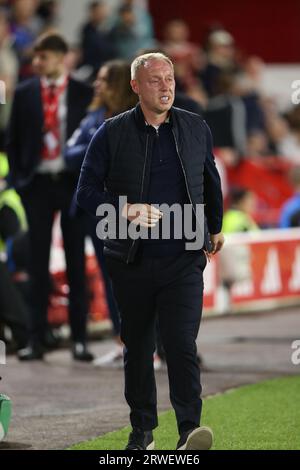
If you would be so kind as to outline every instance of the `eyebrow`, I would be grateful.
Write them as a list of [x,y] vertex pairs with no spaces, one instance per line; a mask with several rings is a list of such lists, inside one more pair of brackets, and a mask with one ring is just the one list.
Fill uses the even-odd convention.
[[[156,78],[158,79],[162,78],[161,75],[152,75],[151,74],[150,79]],[[173,75],[172,74],[168,74],[166,77],[166,78],[170,77],[173,78]]]

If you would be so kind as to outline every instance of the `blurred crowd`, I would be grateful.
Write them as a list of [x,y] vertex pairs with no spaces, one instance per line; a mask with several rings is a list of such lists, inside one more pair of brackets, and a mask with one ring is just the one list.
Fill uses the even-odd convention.
[[[69,70],[79,78],[92,83],[101,65],[109,60],[118,58],[130,61],[142,50],[162,50],[175,62],[177,89],[187,94],[202,106],[205,117],[211,128],[214,138],[215,148],[227,148],[226,158],[234,160],[243,155],[249,158],[258,156],[275,155],[294,163],[299,163],[300,129],[300,107],[294,106],[283,115],[279,113],[275,102],[264,94],[262,90],[263,59],[255,56],[246,57],[242,54],[232,35],[220,26],[212,27],[201,45],[191,42],[189,25],[183,19],[172,19],[165,25],[162,42],[155,38],[153,22],[145,1],[133,0],[101,1],[90,2],[78,36],[79,40],[76,44],[72,44],[67,59]],[[0,79],[6,82],[7,106],[1,108],[0,132],[3,136],[9,113],[9,103],[13,95],[16,83],[33,75],[32,63],[33,45],[38,35],[56,27],[59,16],[60,1],[55,0],[0,0]]]
[[[65,66],[68,74],[88,87],[94,87],[94,96],[90,95],[90,106],[85,108],[86,120],[77,123],[78,128],[67,143],[64,155],[67,165],[78,171],[92,133],[104,120],[135,105],[137,98],[128,90],[130,75],[128,63],[138,54],[143,52],[162,51],[174,61],[177,91],[176,105],[201,114],[208,123],[212,131],[216,156],[222,179],[227,211],[224,221],[224,232],[233,232],[259,230],[259,224],[254,218],[255,194],[248,188],[231,186],[226,176],[226,168],[236,167],[241,161],[274,158],[290,171],[291,199],[286,202],[277,221],[277,226],[286,227],[300,226],[300,105],[293,105],[283,113],[279,112],[276,101],[265,94],[262,87],[262,77],[265,65],[262,58],[253,56],[247,57],[241,53],[233,35],[221,25],[211,27],[201,45],[191,41],[189,25],[183,19],[172,19],[166,23],[160,42],[155,36],[153,20],[148,10],[146,1],[132,0],[94,1],[89,4],[78,35],[78,42],[70,45],[65,57]],[[5,143],[12,105],[17,84],[35,76],[36,70],[33,65],[36,41],[43,33],[56,31],[60,12],[60,2],[56,0],[0,0],[0,81],[5,83],[6,105],[0,104],[0,326],[2,312],[7,312],[3,323],[11,326],[18,350],[22,348],[29,342],[24,325],[28,324],[28,298],[29,294],[27,221],[20,198],[10,183]],[[56,340],[48,330],[45,344],[56,345]],[[81,357],[91,359],[86,349]],[[118,342],[118,325],[116,320],[115,333]],[[115,308],[111,298],[110,311]],[[260,226],[269,227],[267,221]],[[98,257],[101,268],[101,252]]]

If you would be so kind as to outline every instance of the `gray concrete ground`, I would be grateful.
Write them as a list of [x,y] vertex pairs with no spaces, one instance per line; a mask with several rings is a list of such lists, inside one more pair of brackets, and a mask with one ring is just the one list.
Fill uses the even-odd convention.
[[[13,403],[13,415],[10,431],[6,441],[0,444],[0,449],[64,449],[71,445],[120,428],[128,424],[128,410],[123,395],[123,370],[105,369],[95,369],[92,365],[75,363],[71,360],[69,351],[61,350],[47,355],[46,361],[26,364],[18,362],[16,358],[9,357],[7,366],[0,366],[1,383],[0,391],[10,396]],[[296,339],[300,339],[300,308],[292,308],[266,313],[206,319],[202,322],[198,345],[208,370],[202,374],[203,390],[204,396],[221,392],[227,389],[275,377],[300,373],[300,366],[293,365],[291,361],[291,343]],[[167,375],[166,370],[161,370],[156,373],[157,378],[159,407],[160,412],[170,408]],[[91,349],[97,354],[102,354],[110,350],[113,345],[111,340],[93,342]]]

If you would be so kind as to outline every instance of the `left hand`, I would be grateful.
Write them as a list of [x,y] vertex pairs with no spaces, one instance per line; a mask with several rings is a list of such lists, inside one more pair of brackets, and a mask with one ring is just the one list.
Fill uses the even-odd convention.
[[221,250],[224,244],[225,240],[224,236],[222,232],[221,232],[217,234],[211,234],[210,237],[212,245],[212,249],[213,247],[211,254],[214,255]]

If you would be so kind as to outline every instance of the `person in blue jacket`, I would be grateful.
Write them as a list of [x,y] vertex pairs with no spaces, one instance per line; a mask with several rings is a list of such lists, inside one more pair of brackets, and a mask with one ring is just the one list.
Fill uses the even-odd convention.
[[296,166],[291,169],[289,176],[291,182],[294,189],[294,195],[286,201],[281,210],[280,218],[279,223],[280,228],[300,227],[300,166]]
[[[113,60],[105,63],[100,69],[94,84],[94,96],[87,115],[82,121],[79,127],[68,141],[64,155],[67,166],[73,171],[79,172],[88,147],[91,140],[97,130],[106,119],[118,114],[135,106],[138,99],[130,87],[130,66],[127,62],[120,60]],[[103,242],[96,236],[96,227],[97,221],[90,216],[87,217],[88,232],[92,240],[99,266],[101,270],[105,286],[107,302],[113,327],[114,334],[118,347],[104,356],[95,359],[94,364],[97,366],[104,366],[109,365],[118,366],[122,366],[123,362],[123,347],[120,337],[120,325],[119,312],[112,291],[110,279],[106,269],[103,254]]]

